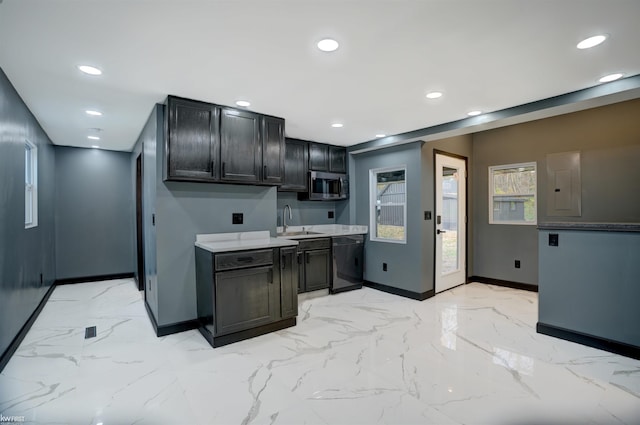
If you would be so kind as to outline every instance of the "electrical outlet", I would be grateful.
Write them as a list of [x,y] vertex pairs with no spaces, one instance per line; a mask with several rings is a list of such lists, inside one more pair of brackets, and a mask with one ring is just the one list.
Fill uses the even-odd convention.
[[519,269],[521,267],[521,263],[520,260],[515,260],[515,268]]
[[243,213],[232,213],[232,224],[243,224]]
[[333,219],[334,217],[334,211],[328,211],[328,217],[329,219]]
[[424,220],[430,220],[432,219],[432,215],[431,211],[424,211]]
[[383,263],[383,271],[385,271],[386,273],[387,269],[387,263],[385,263],[387,262]]

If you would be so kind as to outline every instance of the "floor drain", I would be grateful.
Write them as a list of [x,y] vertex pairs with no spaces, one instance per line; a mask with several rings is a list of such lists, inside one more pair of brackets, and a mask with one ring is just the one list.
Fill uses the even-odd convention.
[[85,339],[96,337],[96,326],[93,326],[85,328]]

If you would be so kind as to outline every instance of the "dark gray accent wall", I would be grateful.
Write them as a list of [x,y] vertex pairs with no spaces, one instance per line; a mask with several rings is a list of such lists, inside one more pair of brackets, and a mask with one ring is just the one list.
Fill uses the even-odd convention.
[[128,273],[133,273],[135,256],[131,236],[134,232],[132,217],[135,213],[131,187],[130,153],[105,150],[55,146],[56,179],[55,200],[56,244],[56,279],[76,278]]
[[[352,194],[350,201],[355,203],[356,224],[369,225],[369,208],[370,204],[369,183],[369,170],[379,168],[406,165],[407,197],[407,239],[405,244],[371,241],[371,230],[366,240],[364,278],[369,281],[419,293],[425,292],[430,289],[424,279],[423,263],[434,259],[425,257],[422,228],[427,225],[422,219],[422,178],[421,141],[401,146],[355,155],[354,166],[350,171],[350,179],[354,180],[358,189],[354,197]],[[388,271],[383,271],[382,263],[387,263]]]
[[[479,133],[473,134],[474,186],[473,196],[474,250],[473,275],[536,285],[538,284],[538,238],[536,226],[488,224],[488,166],[535,161],[538,168],[538,221],[619,222],[640,222],[640,197],[636,196],[637,184],[640,179],[640,119],[640,99]],[[544,195],[547,191],[546,170],[546,154],[570,151],[581,151],[582,193],[582,217],[546,217],[546,200]],[[513,262],[517,259],[521,260],[521,269],[516,269]]]
[[[640,251],[640,233],[573,230],[541,230],[539,235],[540,282],[539,289],[539,322],[568,330],[640,347],[640,310],[637,303],[640,298],[640,263],[638,259]],[[558,235],[558,246],[548,246],[548,238],[551,233]]]
[[[37,307],[55,279],[55,237],[54,214],[55,150],[48,137],[22,100],[2,70],[0,68],[0,353],[4,353],[12,341]],[[38,146],[38,227],[24,229],[25,187],[25,166],[24,153],[25,139]]]
[[[337,208],[348,201],[316,201],[298,200],[296,193],[282,192],[277,192],[277,225],[282,227],[282,218],[285,205],[290,205],[292,212],[292,221],[287,216],[287,225],[293,225],[336,224]],[[334,218],[328,218],[328,211],[334,211]]]

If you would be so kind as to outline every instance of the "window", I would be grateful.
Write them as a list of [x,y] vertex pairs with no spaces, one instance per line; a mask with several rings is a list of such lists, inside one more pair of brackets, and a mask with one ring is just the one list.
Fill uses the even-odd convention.
[[25,228],[29,228],[36,227],[38,221],[37,172],[37,147],[27,140],[25,143]]
[[406,243],[406,166],[376,169],[370,170],[370,240],[397,243]]
[[515,164],[489,167],[489,224],[514,224],[533,225],[537,224],[536,179],[536,162],[531,163]]

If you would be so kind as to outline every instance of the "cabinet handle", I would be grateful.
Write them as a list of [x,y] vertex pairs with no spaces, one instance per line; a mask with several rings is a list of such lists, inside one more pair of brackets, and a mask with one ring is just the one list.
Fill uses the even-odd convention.
[[253,261],[253,257],[238,257],[237,260],[239,262],[251,262]]
[[267,165],[264,165],[263,170],[263,179],[266,179],[268,175],[267,173],[267,169],[268,171]]
[[269,271],[269,275],[268,279],[270,284],[273,284],[273,271],[271,268]]
[[222,177],[225,177],[226,176],[225,167],[225,162],[222,162]]
[[282,255],[281,258],[281,268],[283,271],[286,267],[286,255]]
[[358,257],[356,257],[354,258],[355,262],[355,266],[358,266]]
[[307,264],[311,261],[310,260],[309,254],[307,251],[305,254],[305,260]]
[[297,263],[300,264],[302,263],[301,258],[301,253],[298,253],[297,256]]

